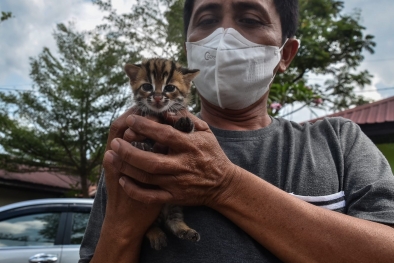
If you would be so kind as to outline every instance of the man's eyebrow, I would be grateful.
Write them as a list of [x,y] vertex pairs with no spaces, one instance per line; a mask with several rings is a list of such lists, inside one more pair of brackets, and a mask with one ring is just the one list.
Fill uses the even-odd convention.
[[197,8],[197,9],[194,14],[194,17],[197,17],[202,13],[206,11],[218,11],[222,10],[222,6],[220,4],[216,3],[206,3],[208,4],[204,4]]
[[233,10],[238,10],[242,11],[249,10],[256,10],[261,13],[264,17],[268,18],[270,17],[266,9],[261,5],[255,2],[233,2],[232,5]]

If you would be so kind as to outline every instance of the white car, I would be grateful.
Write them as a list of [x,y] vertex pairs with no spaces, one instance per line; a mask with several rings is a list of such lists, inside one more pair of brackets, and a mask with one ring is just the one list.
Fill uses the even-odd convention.
[[67,263],[76,263],[79,259],[79,249],[89,217],[90,211],[93,203],[93,199],[74,199],[67,198],[63,199],[43,199],[21,202],[0,207],[0,263],[21,263],[36,262],[44,263],[48,262]]

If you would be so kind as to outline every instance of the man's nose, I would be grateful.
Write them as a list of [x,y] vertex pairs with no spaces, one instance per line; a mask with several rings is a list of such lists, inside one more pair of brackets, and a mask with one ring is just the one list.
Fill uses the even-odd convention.
[[224,28],[225,30],[229,28],[232,28],[236,29],[237,25],[233,18],[232,18],[230,14],[223,16],[222,22],[220,27]]

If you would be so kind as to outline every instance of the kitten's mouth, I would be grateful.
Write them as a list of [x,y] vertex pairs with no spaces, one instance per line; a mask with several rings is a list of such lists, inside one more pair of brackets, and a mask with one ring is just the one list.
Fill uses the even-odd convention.
[[163,103],[158,102],[156,103],[154,103],[153,106],[154,107],[159,109],[164,107],[166,105],[161,104]]
[[150,105],[151,109],[157,112],[159,112],[164,111],[167,106],[167,103],[159,102],[152,102],[154,103],[150,103]]

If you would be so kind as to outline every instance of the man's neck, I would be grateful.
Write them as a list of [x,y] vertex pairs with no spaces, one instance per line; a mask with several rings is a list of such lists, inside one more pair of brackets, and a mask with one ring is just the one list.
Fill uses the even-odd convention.
[[257,102],[245,109],[239,110],[235,110],[223,109],[219,107],[213,105],[209,103],[202,98],[201,112],[200,114],[202,119],[210,125],[216,128],[227,130],[243,131],[250,130],[255,130],[260,129],[266,127],[271,124],[271,119],[267,111],[267,94]]

